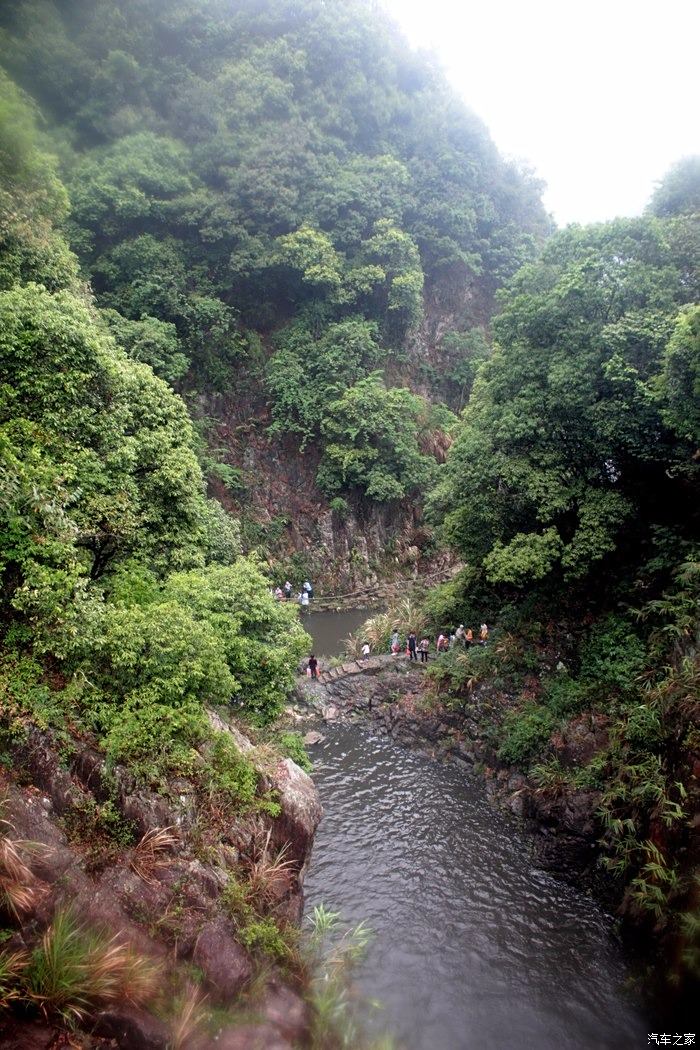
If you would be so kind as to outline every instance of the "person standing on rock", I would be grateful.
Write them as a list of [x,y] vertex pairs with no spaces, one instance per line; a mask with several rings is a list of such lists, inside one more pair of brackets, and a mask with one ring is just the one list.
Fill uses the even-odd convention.
[[313,599],[314,595],[313,588],[311,584],[308,580],[303,583],[303,592],[307,594],[309,599]]
[[411,631],[408,636],[408,648],[409,660],[413,661],[417,661],[417,641],[415,633]]
[[463,645],[465,641],[465,629],[463,624],[460,624],[457,629],[454,636],[456,641]]
[[390,650],[393,655],[397,655],[400,650],[400,642],[398,630],[393,632],[391,640]]
[[421,661],[423,663],[428,663],[428,657],[429,647],[430,643],[428,638],[424,637],[421,641],[420,645]]
[[314,654],[311,654],[308,663],[308,667],[311,673],[311,678],[316,679],[318,678],[318,661]]
[[363,659],[370,657],[370,646],[368,642],[365,642],[362,646],[361,653]]
[[291,598],[292,590],[292,586],[291,581],[287,580],[284,585],[284,594],[286,599],[288,600]]
[[482,623],[480,629],[480,633],[479,637],[481,645],[486,645],[488,638],[488,627],[486,623]]

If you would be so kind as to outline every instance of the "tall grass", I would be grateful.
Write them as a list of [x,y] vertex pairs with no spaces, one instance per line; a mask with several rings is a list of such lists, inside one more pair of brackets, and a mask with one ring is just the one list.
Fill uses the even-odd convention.
[[306,952],[313,975],[311,982],[311,996],[314,1009],[311,1045],[314,1050],[392,1050],[393,1041],[386,1036],[374,1041],[368,1039],[359,1020],[359,1007],[367,1005],[356,999],[352,983],[353,972],[364,955],[372,934],[364,922],[356,927],[344,930],[338,913],[328,910],[322,904],[315,907],[309,919],[310,929],[306,945]]
[[424,614],[416,602],[411,597],[404,597],[393,602],[385,611],[367,619],[357,632],[346,640],[346,651],[348,655],[357,656],[363,643],[368,642],[373,652],[388,652],[393,631],[398,631],[403,642],[412,630],[418,637],[425,628],[427,621]]
[[[40,852],[48,852],[49,848],[37,843],[12,838],[9,833],[13,830],[12,824],[7,820],[0,818],[0,887],[0,912],[15,920],[20,920],[32,911],[36,903],[37,887],[37,880],[23,855]],[[4,799],[0,801],[1,810],[8,800]]]
[[81,1021],[99,1004],[127,1000],[137,1005],[145,1002],[154,994],[159,976],[157,968],[118,939],[83,926],[69,909],[57,913],[31,957],[26,974],[27,997],[46,1015],[59,1014],[65,1018]]

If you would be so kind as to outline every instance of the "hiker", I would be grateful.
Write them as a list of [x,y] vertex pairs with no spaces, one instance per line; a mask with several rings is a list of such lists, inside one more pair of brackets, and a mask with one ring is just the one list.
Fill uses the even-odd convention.
[[399,635],[398,631],[394,631],[392,635],[391,640],[390,650],[393,655],[397,655],[400,651],[400,642]]
[[314,654],[312,654],[309,659],[308,664],[308,669],[310,672],[310,677],[316,679],[318,678],[318,661]]
[[448,641],[444,633],[441,632],[438,637],[437,642],[437,652],[439,653],[447,651],[448,645]]
[[481,624],[479,638],[480,644],[485,645],[488,639],[488,626],[484,623]]
[[281,588],[282,587],[277,586],[275,589],[274,594],[275,598],[279,601],[283,599],[284,598],[284,594]]
[[365,642],[362,646],[361,652],[362,658],[367,658],[370,654],[370,647],[368,642]]
[[421,663],[428,663],[428,657],[429,647],[430,643],[428,638],[425,637],[421,640],[420,645]]
[[465,637],[465,646],[470,647],[473,643],[473,632],[471,627],[466,630]]
[[463,624],[460,624],[457,629],[454,636],[455,640],[459,642],[460,644],[464,644],[465,638],[465,629]]
[[287,580],[284,585],[284,591],[285,599],[288,600],[291,598],[292,590],[292,586],[291,581]]
[[407,646],[408,650],[409,660],[413,661],[417,661],[417,641],[415,633],[412,631],[409,633]]
[[309,599],[313,599],[314,595],[313,588],[311,584],[308,580],[303,583],[303,591],[307,594]]

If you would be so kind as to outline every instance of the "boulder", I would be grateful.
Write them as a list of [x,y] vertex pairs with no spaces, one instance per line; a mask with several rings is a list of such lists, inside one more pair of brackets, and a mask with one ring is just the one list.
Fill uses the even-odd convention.
[[278,763],[271,785],[277,790],[282,811],[273,824],[273,842],[280,848],[288,843],[289,856],[299,863],[302,872],[304,871],[309,858],[315,832],[323,812],[317,789],[309,776],[290,759],[284,759]]
[[197,939],[193,954],[193,961],[202,971],[213,998],[221,1004],[229,1003],[238,996],[242,989],[251,979],[253,972],[252,963],[246,951],[233,937],[224,918],[218,917],[203,926]]
[[25,1019],[17,1020],[10,1018],[4,1018],[0,1034],[0,1050],[48,1050],[56,1045],[57,1031],[54,1027],[50,1027],[40,1023],[34,1023]]
[[309,1007],[302,998],[288,987],[278,982],[274,982],[269,988],[263,1003],[262,1012],[266,1021],[273,1025],[287,1038],[295,1045],[303,1044],[308,1040],[310,1025]]

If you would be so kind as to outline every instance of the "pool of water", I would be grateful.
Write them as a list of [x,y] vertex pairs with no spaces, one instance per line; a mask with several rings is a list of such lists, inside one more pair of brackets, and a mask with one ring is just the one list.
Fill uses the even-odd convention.
[[407,1050],[630,1050],[647,1046],[647,1022],[643,1013],[625,994],[626,967],[609,918],[593,900],[532,865],[525,837],[487,803],[481,780],[457,766],[437,763],[395,745],[364,727],[339,725],[324,728],[325,741],[310,749],[325,813],[316,838],[306,885],[307,911],[321,901],[353,925],[365,919],[375,933],[357,978],[361,993],[384,1004],[372,1027],[392,1031]]
[[340,611],[302,612],[302,622],[305,629],[312,637],[314,650],[317,655],[333,656],[338,655],[343,651],[343,641],[350,633],[354,634],[367,618],[375,614],[376,610],[372,609],[353,609]]

